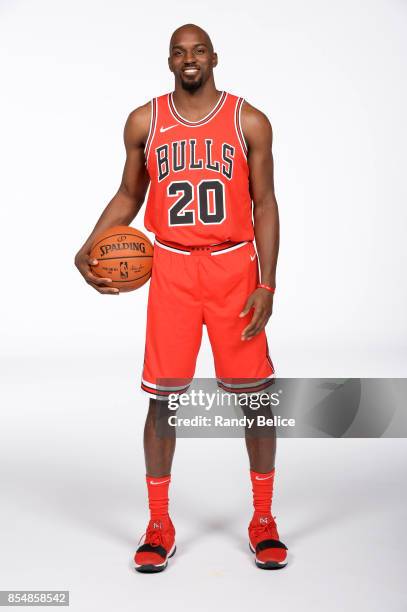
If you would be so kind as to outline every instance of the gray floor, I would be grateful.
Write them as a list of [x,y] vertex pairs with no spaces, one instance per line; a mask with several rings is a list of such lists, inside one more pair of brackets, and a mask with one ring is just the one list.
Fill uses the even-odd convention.
[[134,383],[134,372],[117,369],[104,376],[100,360],[91,367],[84,362],[72,373],[66,363],[34,363],[24,379],[16,368],[7,372],[7,382],[2,388],[2,425],[0,432],[1,508],[0,589],[69,589],[73,611],[134,610],[135,605],[148,602],[149,608],[173,610],[192,605],[194,609],[255,609],[310,610],[406,611],[405,572],[406,527],[405,523],[407,443],[402,439],[279,440],[274,509],[282,537],[290,548],[290,565],[283,571],[267,572],[256,569],[246,541],[246,528],[252,510],[247,459],[242,440],[178,440],[170,494],[171,512],[177,531],[178,552],[166,572],[152,576],[139,575],[131,568],[131,558],[147,519],[141,432],[147,400]]

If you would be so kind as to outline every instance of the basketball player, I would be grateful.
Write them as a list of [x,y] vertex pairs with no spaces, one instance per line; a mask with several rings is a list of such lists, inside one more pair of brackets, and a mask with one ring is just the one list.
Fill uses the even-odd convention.
[[[150,518],[143,543],[135,553],[135,568],[142,572],[157,572],[166,568],[168,560],[175,552],[175,530],[168,512],[168,495],[176,435],[158,436],[156,428],[160,407],[167,404],[170,392],[183,392],[192,380],[202,335],[202,324],[206,325],[213,353],[218,386],[229,392],[238,393],[231,380],[242,378],[255,380],[249,391],[265,390],[273,383],[274,369],[268,350],[265,326],[272,313],[279,240],[279,220],[273,182],[272,129],[266,116],[239,96],[216,89],[213,71],[219,61],[210,38],[199,26],[188,24],[177,29],[171,36],[168,63],[175,80],[174,91],[157,97],[130,113],[124,129],[124,138],[127,155],[120,187],[103,212],[91,234],[76,256],[75,263],[87,283],[102,294],[117,294],[119,290],[109,287],[109,278],[98,278],[91,272],[90,247],[97,234],[116,225],[129,225],[139,211],[150,186],[144,221],[146,228],[155,235],[153,267],[148,300],[146,339],[141,388],[150,398],[144,434],[146,473]],[[248,528],[249,543],[258,567],[267,570],[286,566],[287,548],[280,540],[275,520],[271,513],[276,440],[274,433],[267,436],[246,436],[253,496],[254,512]],[[167,378],[180,382],[165,385],[162,381]]]

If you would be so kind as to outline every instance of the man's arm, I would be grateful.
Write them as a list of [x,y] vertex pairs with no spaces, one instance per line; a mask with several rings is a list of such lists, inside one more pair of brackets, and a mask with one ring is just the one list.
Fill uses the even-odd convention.
[[129,225],[139,211],[143,203],[149,183],[149,176],[145,165],[144,148],[148,133],[150,121],[150,103],[149,103],[134,110],[127,119],[124,130],[124,140],[126,151],[126,159],[121,182],[117,192],[105,208],[88,238],[75,256],[75,264],[87,283],[101,293],[119,293],[118,289],[109,288],[110,279],[97,277],[92,273],[90,268],[91,260],[89,256],[92,243],[97,235],[109,228],[118,225]]
[[[249,185],[254,207],[253,211],[256,245],[259,258],[261,282],[275,288],[276,270],[279,246],[279,222],[278,207],[274,191],[274,179],[272,145],[273,134],[271,125],[267,117],[261,112],[246,102],[243,104],[241,118],[243,131],[248,147]],[[242,333],[242,339],[249,339],[258,334],[265,326],[272,313],[273,303],[273,295],[269,290],[258,288],[249,298],[240,316],[245,316],[253,306],[254,312],[252,320]]]

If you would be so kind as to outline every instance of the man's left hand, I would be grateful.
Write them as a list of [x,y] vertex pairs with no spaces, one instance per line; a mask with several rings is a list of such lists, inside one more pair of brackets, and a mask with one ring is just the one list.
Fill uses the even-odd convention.
[[251,308],[255,309],[250,324],[242,331],[241,340],[249,340],[261,332],[265,327],[272,313],[273,305],[273,299],[274,295],[266,289],[258,288],[248,298],[244,308],[238,317],[243,317],[247,315]]

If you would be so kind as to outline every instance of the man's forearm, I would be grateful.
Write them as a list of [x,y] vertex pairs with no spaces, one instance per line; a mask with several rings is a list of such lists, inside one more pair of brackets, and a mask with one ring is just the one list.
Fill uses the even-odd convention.
[[276,271],[279,247],[279,219],[277,202],[273,199],[263,204],[259,204],[255,205],[253,214],[256,245],[259,258],[260,272],[260,281],[275,288],[276,284]]
[[143,203],[143,198],[141,201],[134,197],[129,196],[124,191],[119,190],[106,207],[99,218],[93,230],[81,248],[79,252],[89,252],[91,246],[96,236],[111,227],[118,225],[129,225],[133,220],[139,211]]

